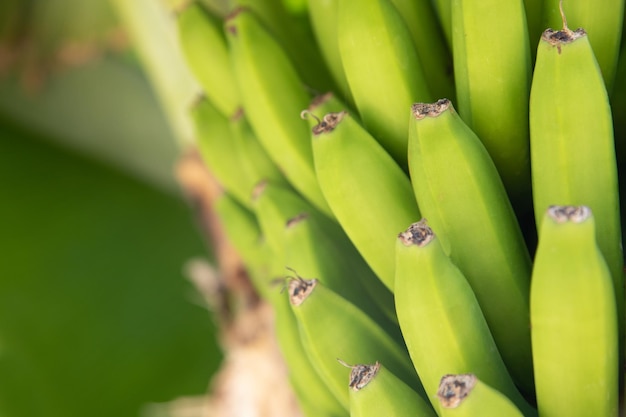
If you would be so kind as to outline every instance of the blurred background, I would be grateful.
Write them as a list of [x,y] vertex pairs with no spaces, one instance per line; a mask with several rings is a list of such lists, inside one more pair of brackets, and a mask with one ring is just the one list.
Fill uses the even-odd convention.
[[202,235],[174,173],[177,159],[194,142],[185,111],[199,90],[182,63],[173,30],[173,10],[180,5],[171,0],[1,0],[0,5],[0,417],[113,416],[163,417],[173,415],[172,404],[179,404],[178,413],[205,392],[222,358],[210,310],[189,278],[186,267],[191,260],[213,261],[210,246]]

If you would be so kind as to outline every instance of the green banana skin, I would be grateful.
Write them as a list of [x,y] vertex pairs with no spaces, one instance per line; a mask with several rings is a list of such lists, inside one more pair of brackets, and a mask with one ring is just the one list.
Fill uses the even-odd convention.
[[453,68],[451,52],[445,39],[431,0],[390,0],[405,20],[412,37],[420,62],[428,64],[423,65],[424,75],[428,83],[431,93],[437,97],[449,97],[452,101],[455,97],[455,92],[453,76]]
[[313,210],[308,210],[287,221],[285,237],[286,266],[305,276],[315,276],[321,282],[365,312],[395,339],[402,343],[403,339],[397,323],[393,295],[376,276],[367,265],[338,224],[326,218]]
[[213,207],[224,228],[226,238],[241,257],[255,288],[263,299],[267,299],[271,290],[270,283],[272,278],[270,274],[271,269],[268,264],[267,250],[262,242],[262,237],[260,227],[254,213],[240,203],[230,194],[224,191],[215,201]]
[[[543,29],[559,27],[564,23],[576,28],[584,28],[589,35],[589,40],[602,74],[607,90],[611,91],[614,85],[622,35],[624,18],[624,0],[604,0],[600,1],[568,0],[564,2],[555,0],[544,0]],[[563,21],[566,15],[566,22]]]
[[[375,139],[348,113],[342,111],[337,113],[330,113],[318,118],[310,117],[315,168],[320,187],[338,222],[367,263],[389,290],[393,291],[394,269],[394,247],[393,234],[420,215],[409,178]],[[329,95],[315,101],[307,113],[323,115],[328,108],[335,108],[339,103]]]
[[242,170],[245,170],[244,177],[249,179],[248,191],[251,199],[251,192],[258,183],[262,181],[269,181],[282,186],[291,188],[289,183],[277,165],[274,163],[258,140],[245,116],[245,111],[241,108],[230,118],[231,124],[231,130],[237,153],[241,155],[242,165]]
[[436,413],[428,402],[378,362],[370,365],[348,365],[351,369],[349,386],[350,390],[350,417],[403,417],[407,416],[422,417],[436,417]]
[[303,405],[310,404],[309,407],[315,407],[316,414],[310,416],[346,417],[349,411],[340,404],[307,356],[299,333],[298,324],[289,304],[288,298],[275,289],[269,297],[275,312],[275,329],[278,343],[290,373],[290,380],[296,394]]
[[481,381],[472,374],[462,374],[460,375],[447,375],[442,378],[437,395],[443,407],[442,417],[453,417],[457,416],[472,417],[478,416],[485,417],[523,417],[523,415],[517,407],[505,396]]
[[336,93],[340,93],[341,97],[353,107],[354,103],[343,67],[340,56],[337,32],[338,30],[338,17],[337,13],[339,0],[308,0],[309,10],[309,16],[314,33],[324,58],[324,60],[331,72],[338,87]]
[[405,348],[396,342],[365,313],[315,279],[305,279],[297,277],[289,282],[289,296],[292,308],[298,321],[300,332],[307,354],[339,401],[348,409],[350,405],[350,397],[346,383],[349,372],[337,362],[337,357],[350,363],[370,363],[380,360],[399,378],[421,395],[425,395],[421,384]]
[[226,21],[226,30],[238,86],[246,116],[261,144],[295,189],[326,214],[331,215],[330,209],[326,203],[318,184],[316,178],[307,124],[293,115],[294,109],[301,109],[307,107],[310,99],[297,73],[283,49],[259,21],[249,9],[237,9]]
[[315,276],[332,289],[366,312],[398,340],[402,340],[397,323],[392,294],[378,279],[368,267],[337,223],[323,214],[291,190],[270,182],[262,182],[255,191],[254,207],[266,240],[281,260],[284,274],[288,272],[285,268],[290,268],[308,276]]
[[409,30],[398,11],[389,0],[339,0],[338,11],[338,30],[339,48],[346,77],[359,114],[365,126],[401,166],[406,167],[407,127],[407,110],[415,100],[430,100],[429,88]]
[[275,37],[282,46],[291,60],[304,84],[309,88],[318,91],[335,90],[336,85],[330,72],[325,65],[320,49],[315,41],[315,37],[310,20],[307,15],[290,13],[281,0],[232,0],[232,5],[234,9],[243,7],[252,10],[262,23]]
[[464,275],[446,254],[440,241],[423,219],[398,235],[396,246],[396,266],[395,297],[398,319],[413,363],[434,408],[441,414],[441,405],[436,397],[441,377],[449,373],[473,373],[484,382],[506,395],[527,417],[537,414],[519,392],[504,363],[473,291]]
[[245,166],[247,162],[240,153],[231,129],[230,120],[225,116],[205,97],[200,97],[191,110],[191,116],[200,153],[204,161],[219,183],[243,205],[250,208],[250,197],[252,190],[252,181],[246,173]]
[[[540,230],[546,208],[554,203],[590,206],[596,220],[596,237],[601,251],[611,271],[618,311],[624,312],[624,278],[618,176],[611,110],[605,86],[588,37],[583,29],[571,30],[566,27],[561,31],[546,30],[539,45],[530,98],[530,123],[533,190],[533,200],[537,229]],[[619,314],[620,341],[624,339],[624,313]],[[580,115],[581,105],[585,108],[584,117]]]
[[531,313],[533,353],[535,364],[536,391],[539,414],[546,417],[567,416],[618,416],[618,332],[617,313],[610,272],[596,242],[595,222],[592,210],[585,206],[551,206],[545,213],[542,223],[533,271],[531,291]]
[[209,13],[197,1],[188,4],[183,10],[178,13],[176,20],[179,42],[187,63],[193,74],[202,87],[204,93],[220,112],[227,117],[234,114],[240,102],[232,69],[226,39],[223,32],[222,21]]
[[531,190],[528,106],[531,77],[530,47],[523,0],[509,0],[505,2],[498,0],[483,1],[465,0],[452,0],[452,7],[454,72],[457,90],[458,110],[467,124],[482,141],[494,162],[516,210],[522,212],[531,210],[528,204]]
[[484,146],[455,111],[449,100],[443,99],[435,103],[417,103],[412,107],[413,117],[409,131],[409,167],[413,188],[423,216],[438,233],[439,239],[453,261],[465,275],[474,292],[501,354],[516,382],[527,396],[531,396],[533,392],[532,361],[529,322],[529,295],[531,268],[531,260],[514,213],[496,169]]

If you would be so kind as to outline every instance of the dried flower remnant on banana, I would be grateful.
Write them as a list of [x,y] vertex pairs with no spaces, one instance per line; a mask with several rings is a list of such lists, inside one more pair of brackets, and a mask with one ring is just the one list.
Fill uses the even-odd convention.
[[327,113],[321,120],[316,116],[309,110],[303,110],[301,113],[301,118],[304,119],[309,115],[315,119],[319,123],[311,129],[314,135],[318,136],[325,133],[329,133],[333,131],[342,120],[347,113],[346,111]]
[[471,392],[475,385],[477,380],[476,376],[472,374],[461,374],[459,375],[447,375],[442,377],[437,394],[438,397],[441,404],[444,408],[457,408]]
[[451,108],[451,103],[449,99],[443,98],[433,103],[414,103],[411,107],[411,111],[414,118],[418,120],[422,119],[426,117],[436,117],[450,108]]
[[297,306],[301,305],[309,296],[313,291],[318,283],[318,279],[312,279],[308,280],[303,278],[299,276],[297,276],[290,280],[288,286],[289,295],[289,299],[292,305]]
[[398,237],[405,246],[418,245],[416,246],[423,247],[427,245],[427,244],[435,238],[435,234],[431,228],[427,224],[427,220],[423,219],[418,222],[411,224],[407,230],[403,232],[399,233]]
[[380,369],[380,363],[378,362],[370,365],[366,364],[349,365],[341,359],[337,359],[339,363],[346,367],[351,368],[350,378],[349,383],[350,388],[355,391],[359,391],[365,387],[378,373]]
[[588,219],[591,215],[591,211],[589,207],[585,206],[580,206],[566,205],[562,206],[554,205],[548,208],[548,216],[552,219],[557,223],[566,223],[564,222],[580,223]]

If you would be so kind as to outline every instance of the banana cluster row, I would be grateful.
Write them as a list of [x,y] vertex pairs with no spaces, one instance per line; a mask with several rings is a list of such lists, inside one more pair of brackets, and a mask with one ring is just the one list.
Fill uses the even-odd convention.
[[274,0],[233,0],[230,14],[221,17],[193,1],[176,15],[180,42],[188,63],[205,93],[191,108],[200,154],[225,191],[215,205],[232,244],[237,248],[259,293],[275,307],[277,336],[300,407],[308,417],[429,416],[617,416],[623,399],[624,331],[624,273],[618,175],[621,145],[618,139],[626,96],[626,45],[621,45],[625,1],[543,0],[309,0],[305,2]]

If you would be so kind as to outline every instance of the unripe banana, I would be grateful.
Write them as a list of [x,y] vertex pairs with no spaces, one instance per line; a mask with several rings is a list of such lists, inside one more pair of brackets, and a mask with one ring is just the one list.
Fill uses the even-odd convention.
[[407,25],[416,49],[420,62],[425,63],[422,67],[431,93],[437,97],[447,97],[451,99],[455,97],[451,51],[445,39],[431,0],[391,0]]
[[541,416],[551,417],[560,416],[618,416],[618,341],[617,314],[610,272],[596,243],[595,221],[591,209],[585,206],[550,206],[543,218],[533,270],[531,292],[531,310],[532,340],[538,410]]
[[271,267],[268,261],[268,250],[263,246],[260,227],[253,212],[249,210],[228,193],[224,191],[215,201],[213,207],[224,229],[226,238],[232,245],[241,257],[243,262],[257,292],[265,299],[269,298],[271,278]]
[[301,404],[307,407],[314,407],[316,414],[306,417],[316,417],[320,416],[337,417],[348,416],[348,409],[341,405],[336,397],[330,390],[308,357],[301,339],[297,321],[286,297],[274,288],[273,294],[270,294],[269,298],[274,308],[275,316],[275,328],[277,340],[282,354],[288,367],[290,381]]
[[236,7],[243,7],[253,10],[255,14],[282,46],[296,69],[301,79],[308,87],[317,91],[324,91],[335,88],[335,84],[329,71],[325,65],[320,51],[317,45],[309,19],[307,15],[290,13],[286,8],[282,0],[231,0],[232,5]]
[[240,104],[226,41],[223,30],[221,21],[207,12],[198,2],[192,2],[178,14],[176,19],[179,39],[186,61],[193,74],[203,89],[204,93],[223,115],[228,117],[232,115]]
[[290,187],[289,183],[278,167],[272,160],[258,140],[245,116],[245,111],[240,108],[230,119],[232,134],[236,147],[236,151],[241,157],[241,170],[244,177],[249,179],[250,183],[247,188],[249,192],[248,197],[256,184],[265,180],[286,187]]
[[369,268],[338,224],[326,218],[314,210],[308,210],[287,221],[285,233],[285,261],[287,266],[306,276],[315,276],[321,282],[365,312],[398,341],[402,341],[402,336],[398,326],[392,294]]
[[241,203],[250,209],[251,180],[242,168],[246,163],[241,156],[232,132],[229,119],[225,116],[205,97],[201,97],[192,107],[191,114],[197,142],[202,158],[219,183]]
[[[605,86],[588,37],[583,29],[572,31],[566,25],[562,31],[545,30],[539,45],[530,98],[530,124],[534,211],[538,230],[540,230],[546,208],[553,204],[585,205],[590,207],[596,220],[596,239],[613,277],[618,311],[624,312],[624,289],[622,244],[618,180],[611,110]],[[623,335],[624,314],[620,313],[620,328]],[[579,112],[584,108],[584,116]]]
[[423,398],[387,369],[378,362],[373,364],[345,365],[351,368],[349,381],[350,395],[350,417],[404,417],[408,416],[421,417],[436,417],[436,414],[428,401]]
[[[468,125],[482,141],[494,162],[509,194],[517,206],[526,203],[530,194],[530,177],[528,104],[531,76],[530,48],[523,0],[494,1],[452,0],[453,58],[459,112]],[[519,207],[522,211],[531,207]]]
[[449,417],[459,416],[467,417],[523,417],[523,415],[515,405],[504,395],[486,384],[480,380],[473,374],[461,374],[459,375],[446,375],[441,380],[437,394],[439,400],[442,406],[442,417]]
[[607,88],[610,92],[614,84],[624,20],[624,0],[604,0],[600,1],[568,0],[564,2],[557,0],[544,0],[544,15],[543,28],[559,27],[562,23],[563,15],[567,16],[568,21],[572,27],[583,28],[589,35],[589,40]]
[[450,49],[451,49],[453,44],[452,25],[452,0],[433,0],[434,5],[446,40]]
[[437,233],[446,251],[468,280],[478,300],[502,356],[513,377],[526,393],[533,393],[532,366],[529,321],[529,294],[531,262],[520,228],[496,169],[484,146],[454,110],[449,100],[443,99],[431,104],[418,103],[413,106],[409,137],[409,162],[413,188],[422,214]]
[[378,360],[405,383],[422,395],[424,392],[404,346],[398,344],[366,314],[354,305],[338,295],[315,279],[308,280],[298,277],[289,282],[289,294],[291,305],[298,322],[303,343],[310,359],[331,390],[345,407],[349,407],[349,393],[347,385],[348,371],[336,361],[338,357],[350,363],[372,363]]
[[255,193],[254,206],[266,239],[275,252],[275,257],[281,260],[284,275],[286,266],[308,276],[316,276],[324,284],[369,314],[379,325],[383,326],[395,337],[401,340],[395,313],[392,294],[371,271],[337,223],[330,219],[292,191],[266,181],[259,186]]
[[350,89],[360,116],[365,126],[401,166],[406,166],[407,128],[407,110],[415,100],[430,100],[430,93],[422,67],[408,28],[401,16],[390,0],[338,0],[338,35],[341,58]]
[[315,101],[308,111],[311,115],[319,114],[323,120],[310,118],[313,127],[312,138],[315,167],[320,187],[337,220],[370,267],[389,289],[393,291],[394,269],[394,248],[393,233],[420,216],[409,178],[375,139],[349,114],[344,111],[333,113],[326,113],[328,108],[336,108],[338,102],[328,95]]
[[398,235],[396,247],[396,264],[395,297],[398,318],[411,358],[431,402],[440,414],[441,408],[436,396],[441,377],[450,373],[473,373],[483,381],[507,396],[526,414],[533,415],[533,410],[517,389],[501,357],[475,295],[463,274],[446,254],[439,240],[423,219]]
[[279,44],[248,9],[239,9],[226,20],[226,29],[231,50],[231,56],[246,116],[259,140],[272,159],[282,171],[293,186],[314,205],[329,215],[330,211],[324,199],[316,179],[309,135],[306,123],[293,116],[294,109],[301,109],[307,106],[310,99],[288,57]]
[[337,13],[339,0],[308,0],[309,6],[309,15],[314,33],[324,58],[326,64],[331,72],[336,83],[339,89],[338,93],[348,102],[352,104],[354,103],[343,67],[341,60],[337,33],[338,31],[338,17]]

